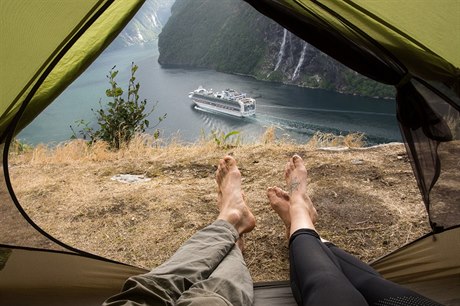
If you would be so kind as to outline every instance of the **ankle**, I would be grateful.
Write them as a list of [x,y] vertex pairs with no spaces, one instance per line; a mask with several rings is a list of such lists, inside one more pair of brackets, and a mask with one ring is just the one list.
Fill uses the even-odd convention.
[[306,205],[307,203],[307,197],[304,193],[300,193],[300,192],[298,193],[293,193],[290,197],[290,205],[291,207],[297,205]]
[[240,223],[241,215],[242,215],[238,210],[234,209],[228,209],[221,211],[217,218],[225,221],[229,223],[236,228],[238,232],[237,224]]

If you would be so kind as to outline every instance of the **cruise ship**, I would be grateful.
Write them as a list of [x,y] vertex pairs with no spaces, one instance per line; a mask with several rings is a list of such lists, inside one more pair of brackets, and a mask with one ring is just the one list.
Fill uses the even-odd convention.
[[246,117],[255,115],[256,109],[256,100],[245,95],[247,94],[238,92],[233,89],[227,89],[220,92],[213,92],[212,89],[208,90],[200,86],[199,88],[189,93],[189,98],[200,108],[239,117]]

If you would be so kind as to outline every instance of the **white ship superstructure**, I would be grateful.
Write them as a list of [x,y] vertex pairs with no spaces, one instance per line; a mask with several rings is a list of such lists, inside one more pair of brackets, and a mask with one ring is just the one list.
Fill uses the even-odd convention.
[[200,108],[213,111],[227,114],[240,117],[246,117],[255,115],[256,109],[256,102],[254,98],[247,97],[245,93],[240,93],[233,89],[228,89],[215,93],[211,90],[208,90],[200,86],[200,87],[189,94],[189,98]]

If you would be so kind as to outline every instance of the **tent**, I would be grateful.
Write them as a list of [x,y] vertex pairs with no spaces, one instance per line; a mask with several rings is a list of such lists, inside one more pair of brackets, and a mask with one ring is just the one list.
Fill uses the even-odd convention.
[[[387,278],[406,285],[442,303],[450,305],[460,304],[460,163],[457,158],[460,151],[460,15],[460,2],[455,0],[430,1],[426,0],[388,1],[345,0],[341,1],[314,0],[245,0],[259,11],[273,19],[295,34],[356,71],[377,81],[395,86],[397,90],[397,115],[401,131],[428,214],[432,232],[371,264]],[[12,138],[55,99],[111,42],[140,7],[144,0],[105,0],[69,1],[49,0],[35,1],[1,0],[0,5],[1,22],[0,67],[0,147],[3,151],[2,162],[3,175],[0,179],[0,305],[98,305],[108,296],[118,291],[126,278],[144,270],[93,255],[64,244],[38,227],[22,208],[15,195],[9,179],[8,152]],[[255,284],[257,305],[295,305],[286,282]],[[36,247],[46,245],[46,249]]]

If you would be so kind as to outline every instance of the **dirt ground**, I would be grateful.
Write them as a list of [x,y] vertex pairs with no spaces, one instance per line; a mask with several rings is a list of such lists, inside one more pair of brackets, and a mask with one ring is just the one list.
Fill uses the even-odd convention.
[[[303,158],[309,173],[309,194],[318,211],[317,229],[322,236],[367,262],[382,256],[429,231],[427,216],[403,144],[391,144],[377,147],[340,150],[320,149],[310,146],[271,141],[266,143],[239,146],[234,148],[219,148],[213,143],[189,145],[171,144],[165,147],[139,148],[112,153],[102,148],[89,151],[86,145],[76,142],[60,147],[51,153],[44,148],[37,148],[32,152],[10,157],[10,170],[13,187],[20,202],[35,222],[53,236],[74,247],[109,258],[149,269],[157,266],[171,256],[179,246],[195,232],[213,221],[217,217],[215,172],[218,159],[229,153],[235,157],[243,178],[242,184],[248,204],[256,217],[257,225],[253,232],[246,235],[245,259],[255,281],[288,280],[288,247],[282,222],[269,206],[266,195],[267,187],[276,185],[284,188],[283,171],[286,162],[295,152]],[[123,183],[110,179],[117,174],[130,174],[145,175],[150,181],[131,184]]]

